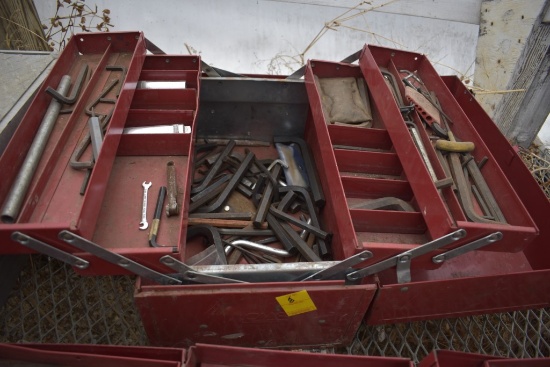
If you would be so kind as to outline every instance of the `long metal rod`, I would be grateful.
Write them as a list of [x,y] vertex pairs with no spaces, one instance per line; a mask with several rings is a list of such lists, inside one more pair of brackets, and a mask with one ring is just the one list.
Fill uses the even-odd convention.
[[[34,175],[59,114],[62,104],[53,98],[43,118],[39,128],[30,147],[26,157],[12,186],[2,209],[1,220],[5,223],[14,223],[18,217],[25,197],[29,188]],[[69,75],[64,75],[61,79],[57,91],[60,95],[66,95],[70,87],[71,79]]]

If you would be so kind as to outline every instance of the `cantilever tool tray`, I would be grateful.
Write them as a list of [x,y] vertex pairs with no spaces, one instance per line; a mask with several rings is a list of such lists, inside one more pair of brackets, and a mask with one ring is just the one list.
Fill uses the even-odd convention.
[[[341,345],[350,342],[361,322],[374,324],[544,306],[549,305],[550,233],[546,220],[550,204],[514,150],[462,83],[454,77],[440,77],[424,55],[367,45],[355,55],[356,63],[310,60],[299,75],[288,77],[235,74],[205,65],[198,56],[147,54],[147,42],[141,32],[75,34],[36,96],[0,160],[2,220],[0,227],[0,253],[9,254],[40,252],[69,263],[82,276],[137,274],[135,301],[152,345],[186,348],[196,343],[262,347]],[[46,119],[52,126],[48,134],[37,133]],[[42,151],[32,154],[35,144],[43,144]]]

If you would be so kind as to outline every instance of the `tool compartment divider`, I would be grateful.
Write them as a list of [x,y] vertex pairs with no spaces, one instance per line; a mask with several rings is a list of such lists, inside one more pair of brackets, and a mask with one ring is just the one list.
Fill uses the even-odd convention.
[[[355,177],[342,174],[341,179],[346,197],[350,206],[353,204],[353,198],[366,199],[375,199],[386,196],[395,197],[408,202],[413,199],[413,193],[407,181],[403,180],[384,179],[380,178],[362,177]],[[368,191],[364,189],[368,187]]]
[[332,213],[331,218],[327,218],[326,222],[330,223],[330,227],[333,232],[333,242],[337,241],[343,245],[333,248],[334,259],[344,259],[354,255],[360,250],[360,246],[355,234],[345,195],[339,175],[339,167],[333,151],[326,124],[317,123],[318,119],[323,119],[323,112],[320,103],[320,97],[313,83],[306,78],[306,88],[309,96],[316,95],[315,99],[310,98],[311,113],[307,123],[307,128],[305,134],[307,138],[313,139],[317,138],[317,144],[312,145],[311,147],[317,166],[319,173],[324,175],[327,179],[321,181],[322,187],[325,193],[327,200],[324,210],[328,213]]
[[[440,228],[445,231],[449,231],[456,226],[452,225],[451,215],[455,217],[457,227],[467,229],[468,237],[456,242],[456,246],[497,231],[502,232],[503,239],[490,246],[484,247],[480,250],[495,251],[520,251],[537,235],[538,230],[524,206],[501,169],[495,163],[495,159],[473,126],[445,85],[429,61],[424,55],[374,46],[365,46],[363,54],[360,60],[360,64],[366,77],[372,80],[380,79],[381,75],[376,69],[375,65],[388,68],[400,81],[404,76],[402,70],[415,71],[426,86],[428,90],[435,92],[441,104],[441,108],[450,119],[449,126],[460,141],[471,141],[476,146],[472,154],[477,163],[484,157],[488,157],[487,164],[483,167],[482,174],[492,192],[506,219],[507,225],[498,222],[490,223],[476,223],[463,220],[465,216],[454,193],[446,193],[451,213],[445,212],[440,213],[448,222],[442,228],[440,220],[427,218],[428,228]],[[431,207],[444,207],[441,197],[434,197]],[[434,163],[434,147],[430,144],[425,144],[428,154]],[[403,161],[405,171],[412,170],[413,159]],[[419,190],[423,191],[411,181],[415,194],[419,197]],[[388,129],[392,137],[396,134],[398,126],[393,129]],[[403,120],[387,120],[398,125]],[[404,83],[398,83],[401,89]],[[422,140],[427,141],[425,135]],[[429,192],[433,188],[428,186]],[[451,191],[447,188],[442,191]]]
[[181,110],[197,110],[197,91],[193,89],[184,89],[137,89],[130,109],[138,109],[151,110],[158,109],[162,110],[166,109]]
[[117,152],[117,156],[159,156],[180,155],[184,155],[188,156],[191,144],[191,134],[173,134],[126,134],[122,135],[120,144]]
[[[433,143],[431,142],[427,131],[427,127],[423,126],[422,122],[420,122],[418,114],[416,112],[412,113],[413,121],[426,149],[427,154],[433,167],[438,179],[444,179],[447,175],[441,163],[436,154],[435,149],[430,149]],[[460,205],[459,200],[457,195],[451,187],[440,189],[446,204],[448,207],[455,221],[466,221],[466,217]],[[452,177],[449,171],[448,177]]]
[[196,111],[192,110],[151,110],[129,109],[127,120],[124,128],[134,127],[154,126],[179,123],[190,127],[194,122]]
[[334,149],[334,153],[338,166],[339,170],[341,173],[382,175],[393,176],[400,179],[402,172],[402,167],[398,155],[394,153],[360,151],[355,151],[340,149]]
[[397,233],[408,234],[406,233],[423,234],[426,230],[426,226],[423,220],[421,213],[417,212],[407,212],[380,210],[350,209],[351,216],[356,232]]
[[[105,107],[119,111],[112,116],[111,123],[119,116],[124,119],[127,109],[122,106],[132,98],[134,84],[137,80],[145,52],[143,36],[138,32],[115,32],[107,34],[83,34],[72,37],[58,59],[55,65],[36,95],[12,140],[0,160],[0,169],[5,179],[0,189],[0,202],[4,202],[6,194],[28,148],[33,140],[35,132],[52,97],[44,92],[47,87],[56,88],[62,75],[68,74],[72,77],[71,90],[84,65],[88,65],[88,75],[83,78],[83,86],[74,104],[61,106],[61,110],[68,110],[59,114],[33,177],[19,217],[15,224],[0,224],[0,241],[2,245],[0,253],[17,253],[29,251],[9,239],[12,232],[19,230],[65,250],[75,251],[59,241],[54,233],[63,229],[71,229],[90,236],[89,225],[93,226],[97,212],[87,207],[86,198],[78,194],[86,171],[72,169],[68,163],[82,136],[87,133],[87,122],[89,118],[85,113],[89,105],[104,88],[106,83],[119,78],[116,88],[105,96],[114,100],[107,106],[96,105],[96,112],[101,113]],[[118,71],[105,69],[117,63],[131,72],[123,75]],[[97,201],[101,201],[102,191],[95,191]],[[90,159],[86,152],[80,160]],[[116,94],[119,89],[120,93],[115,103]],[[122,88],[123,84],[130,87]]]
[[329,125],[327,126],[332,145],[341,145],[362,148],[390,151],[392,148],[392,143],[386,130],[379,128],[363,128],[359,129],[355,127],[338,125]]

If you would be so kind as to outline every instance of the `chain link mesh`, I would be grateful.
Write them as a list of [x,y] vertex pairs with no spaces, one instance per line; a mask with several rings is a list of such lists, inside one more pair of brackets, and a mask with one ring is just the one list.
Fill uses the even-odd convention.
[[350,346],[346,347],[346,352],[350,354],[405,357],[417,362],[426,356],[432,349],[445,349],[513,358],[523,358],[546,357],[550,356],[550,314],[548,309],[538,309],[496,314],[474,316],[459,318],[434,320],[377,326],[362,325]]
[[77,343],[127,345],[147,345],[147,339],[140,318],[132,299],[134,289],[135,277],[125,276],[116,276],[84,277],[77,274],[67,265],[42,255],[29,256],[29,264],[22,272],[16,285],[5,305],[0,317],[0,341],[5,342]]

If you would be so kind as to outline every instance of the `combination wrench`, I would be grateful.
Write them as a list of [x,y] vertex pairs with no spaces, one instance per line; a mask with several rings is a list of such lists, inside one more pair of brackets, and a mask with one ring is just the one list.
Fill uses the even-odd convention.
[[147,215],[147,210],[148,192],[149,186],[150,188],[152,184],[151,182],[147,183],[145,180],[142,184],[144,190],[143,193],[142,214],[142,216],[139,229],[144,230],[148,228]]

